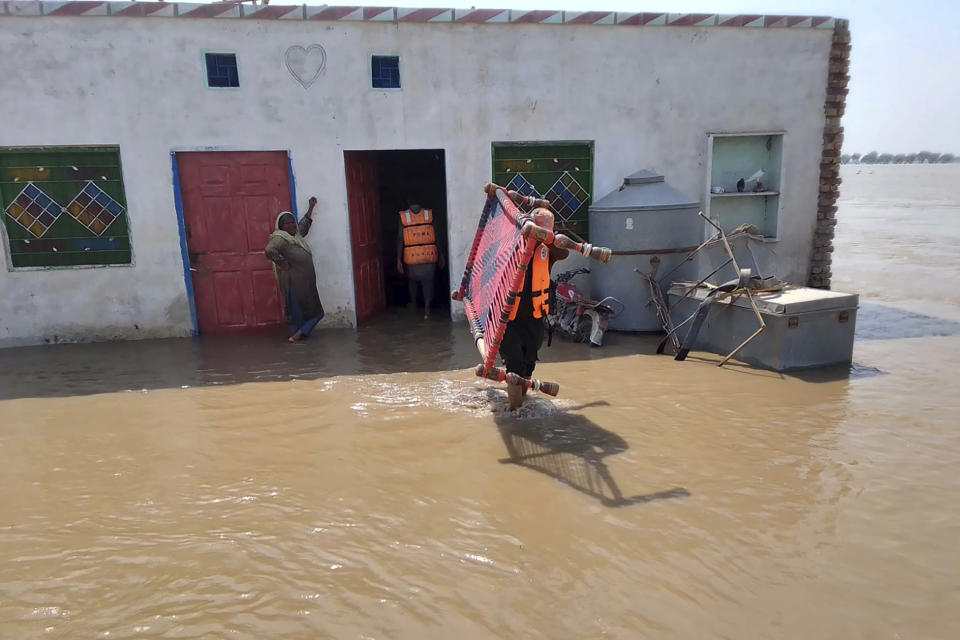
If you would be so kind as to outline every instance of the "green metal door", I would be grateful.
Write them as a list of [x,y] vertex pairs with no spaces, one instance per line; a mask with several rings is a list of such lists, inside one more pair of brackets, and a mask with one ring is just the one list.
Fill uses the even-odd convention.
[[592,170],[593,142],[497,143],[492,146],[493,169],[493,182],[526,195],[533,195],[547,199],[556,215],[556,230],[570,235],[576,239],[588,240],[588,208],[592,201]]

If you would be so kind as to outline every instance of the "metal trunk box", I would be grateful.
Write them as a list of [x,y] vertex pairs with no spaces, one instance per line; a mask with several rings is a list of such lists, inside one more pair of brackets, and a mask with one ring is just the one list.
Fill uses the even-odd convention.
[[[852,358],[858,300],[858,295],[790,285],[781,291],[753,295],[767,328],[736,355],[735,359],[764,368],[781,371],[850,363]],[[746,295],[714,302],[691,348],[727,355],[760,327]],[[678,324],[692,315],[710,292],[709,288],[700,286],[684,297],[690,287],[677,283],[669,289],[668,298],[674,323]],[[682,342],[686,337],[689,323],[678,331]]]

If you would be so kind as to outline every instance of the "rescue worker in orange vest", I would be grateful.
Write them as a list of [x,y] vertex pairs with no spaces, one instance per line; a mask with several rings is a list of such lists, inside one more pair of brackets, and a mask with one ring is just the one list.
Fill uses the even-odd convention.
[[434,225],[433,210],[423,208],[418,204],[411,204],[407,209],[399,212],[400,222],[398,237],[398,248],[397,269],[399,273],[407,276],[411,308],[416,309],[418,285],[422,292],[424,303],[424,320],[429,319],[430,308],[434,295],[434,282],[437,266],[443,270],[445,262],[442,253],[438,248]]
[[[567,258],[569,250],[538,244],[525,274],[524,284],[512,311],[502,339],[499,351],[506,370],[528,379],[532,376],[538,357],[538,350],[544,339],[546,317],[549,311],[550,271],[555,261]],[[510,409],[517,409],[522,403],[527,390],[523,386],[507,384],[507,392]],[[538,218],[537,224],[553,229],[552,214],[549,220]]]

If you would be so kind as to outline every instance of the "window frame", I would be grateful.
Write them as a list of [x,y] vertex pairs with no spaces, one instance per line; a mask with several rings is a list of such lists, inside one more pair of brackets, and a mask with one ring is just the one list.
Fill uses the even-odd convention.
[[[775,227],[775,235],[761,237],[763,242],[775,243],[781,241],[781,228],[784,200],[783,196],[785,180],[784,171],[785,150],[789,141],[788,132],[782,128],[777,130],[737,131],[706,131],[707,144],[704,201],[704,214],[716,223],[723,226],[711,210],[713,199],[719,196],[724,197],[729,194],[713,194],[711,190],[712,184],[715,154],[714,143],[717,138],[743,138],[756,137],[779,138],[779,148],[778,182],[776,192],[776,210],[773,220]],[[704,233],[704,240],[713,235],[713,228],[705,228]],[[771,196],[756,196],[766,199]]]
[[[14,266],[11,250],[10,239],[5,223],[0,223],[0,239],[7,269],[11,273],[38,271],[50,271],[119,268],[132,268],[137,267],[133,227],[130,214],[130,207],[127,195],[128,186],[124,177],[122,152],[119,144],[103,144],[99,145],[48,145],[24,146],[20,145],[0,146],[0,153],[48,151],[115,151],[117,159],[117,167],[123,194],[123,214],[126,227],[127,243],[129,247],[129,261],[94,264]],[[0,217],[5,216],[4,203],[0,199]]]
[[[236,51],[220,50],[201,50],[202,71],[204,87],[208,89],[220,91],[224,90],[235,91],[239,91],[243,85],[241,79],[241,67],[239,57]],[[210,85],[207,64],[207,55],[233,55],[236,63],[238,86],[227,86],[223,87]]]
[[[404,83],[404,68],[403,57],[398,53],[372,53],[369,55],[368,74],[368,84],[370,91],[381,92],[399,92],[403,91]],[[373,69],[374,58],[397,58],[397,63],[398,77],[400,87],[376,87],[372,84],[374,80]]]

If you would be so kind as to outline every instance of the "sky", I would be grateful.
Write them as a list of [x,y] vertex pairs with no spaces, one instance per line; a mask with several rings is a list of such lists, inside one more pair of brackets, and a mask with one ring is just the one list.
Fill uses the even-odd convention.
[[[520,10],[545,9],[577,11],[598,10],[642,12],[807,15],[830,16],[849,19],[852,39],[850,92],[843,124],[845,130],[844,153],[866,153],[873,150],[890,153],[902,153],[924,150],[960,154],[960,0],[658,0],[652,1],[594,0],[327,0],[306,2],[311,5],[329,5],[516,9]],[[271,0],[271,4],[303,4],[303,0]]]

